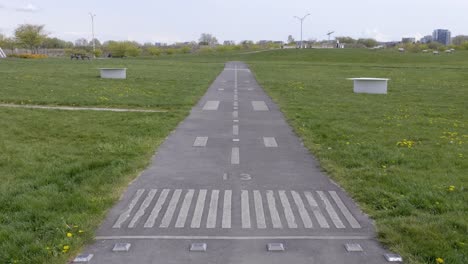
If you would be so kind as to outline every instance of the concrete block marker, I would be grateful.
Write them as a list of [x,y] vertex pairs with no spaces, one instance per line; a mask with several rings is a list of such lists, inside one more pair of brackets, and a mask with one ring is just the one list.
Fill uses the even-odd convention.
[[205,243],[192,243],[189,250],[191,251],[189,252],[206,252],[207,248],[207,244]]
[[278,145],[274,137],[263,137],[263,139],[265,147],[278,147]]
[[263,101],[252,101],[251,104],[252,102],[253,110],[256,111],[269,111],[269,109],[265,102]]
[[91,254],[81,254],[79,255],[74,259],[72,263],[89,263],[89,262],[93,257],[95,255]]
[[283,243],[268,243],[267,246],[267,250],[270,252],[281,252],[285,251],[285,248]]
[[217,101],[207,101],[204,106],[203,109],[204,110],[218,110],[219,104],[221,102]]
[[196,137],[196,138],[193,144],[193,147],[205,147],[207,143],[208,137]]
[[385,259],[389,262],[403,262],[403,260],[401,256],[397,254],[389,253],[385,254],[384,255]]
[[345,246],[346,251],[349,252],[362,252],[363,250],[360,244],[354,243],[346,243]]
[[113,248],[112,251],[115,252],[128,252],[131,246],[131,244],[129,243],[116,243]]

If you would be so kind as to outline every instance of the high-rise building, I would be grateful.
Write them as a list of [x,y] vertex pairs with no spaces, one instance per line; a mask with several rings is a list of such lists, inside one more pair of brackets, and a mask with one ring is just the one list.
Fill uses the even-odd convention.
[[433,41],[439,42],[440,43],[444,45],[450,45],[451,43],[451,33],[449,30],[445,29],[435,29],[433,33]]
[[420,42],[424,44],[425,44],[429,43],[433,41],[433,36],[431,35],[426,35],[428,36],[423,36],[425,37],[421,38]]

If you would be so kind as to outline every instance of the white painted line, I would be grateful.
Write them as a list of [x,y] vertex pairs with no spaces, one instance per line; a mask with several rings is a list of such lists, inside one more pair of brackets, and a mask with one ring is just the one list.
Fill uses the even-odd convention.
[[240,142],[240,139],[232,139],[233,142]]
[[226,89],[222,88],[218,88],[219,91],[224,91]]
[[134,228],[137,223],[142,216],[144,215],[147,208],[149,206],[153,199],[157,191],[157,189],[151,189],[147,195],[147,196],[138,210],[135,214],[128,226],[130,228]]
[[319,224],[321,228],[328,228],[330,227],[324,216],[320,210],[317,203],[313,197],[312,193],[310,192],[304,192],[305,195],[311,208],[313,213]]
[[251,103],[253,107],[253,110],[256,111],[269,111],[269,109],[265,102],[263,101],[252,101]]
[[233,70],[238,71],[245,71],[250,72],[250,69],[236,68],[238,69],[234,68],[226,68],[223,70],[230,70],[235,71]]
[[113,226],[113,228],[121,228],[122,224],[130,217],[130,214],[131,212],[138,202],[145,190],[143,189],[138,189],[136,193],[133,197],[128,207],[125,211],[121,213],[119,217]]
[[278,145],[275,138],[273,137],[263,137],[263,139],[265,147],[278,147]]
[[184,200],[177,219],[176,222],[175,227],[178,228],[183,228],[185,225],[188,214],[193,197],[194,191],[193,189],[189,189],[185,196]]
[[295,217],[293,213],[288,199],[286,194],[284,190],[280,190],[279,193],[280,200],[282,204],[284,210],[286,221],[287,219],[288,227],[291,228],[296,228],[298,227],[296,221],[295,222]]
[[238,107],[233,107],[233,110],[238,110]]
[[254,190],[253,192],[254,196],[255,210],[256,214],[257,228],[261,229],[265,229],[266,227],[265,217],[264,212],[261,194],[258,190]]
[[195,209],[192,220],[191,224],[191,228],[200,228],[201,219],[203,214],[205,200],[207,192],[207,190],[205,189],[201,189],[198,196]]
[[239,126],[237,125],[233,125],[233,135],[235,136],[239,135]]
[[234,120],[233,121],[233,122],[238,123],[240,121],[236,119]]
[[223,215],[222,220],[222,228],[231,228],[231,217],[232,191],[230,190],[225,190],[224,193]]
[[338,215],[334,209],[332,205],[328,199],[322,191],[317,191],[317,193],[321,199],[324,203],[325,204],[325,208],[335,226],[340,229],[345,228],[344,224],[343,224]]
[[238,106],[238,102],[234,102],[233,105],[234,106],[238,107],[236,106]]
[[232,114],[233,118],[238,118],[238,111],[237,110],[232,112],[234,113]]
[[232,148],[231,159],[231,164],[236,165],[240,164],[240,158],[239,149],[238,147],[234,147]]
[[219,190],[212,190],[211,194],[211,198],[209,208],[206,227],[209,228],[215,228],[216,226],[217,213],[218,205]]
[[169,227],[170,224],[173,216],[182,191],[181,189],[176,189],[173,194],[165,214],[161,222],[160,227],[161,228],[165,228]]
[[237,101],[238,99],[238,95],[236,93],[234,96],[234,100]]
[[250,214],[249,201],[248,191],[246,190],[242,190],[241,195],[241,212],[242,228],[251,228]]
[[236,90],[238,86],[238,82],[237,69],[237,65],[235,65],[234,71],[235,77],[234,79],[235,83],[234,87]]
[[291,191],[292,196],[298,209],[300,215],[305,228],[312,228],[313,226],[311,219],[305,207],[302,199],[300,195],[295,191]]
[[156,239],[171,240],[371,240],[376,239],[371,236],[171,236],[157,235],[155,236],[98,236],[94,238],[97,240],[132,240],[136,239],[138,240],[151,239],[158,240]]
[[160,194],[160,195],[152,211],[145,224],[144,223],[144,228],[152,228],[154,225],[155,221],[158,216],[160,211],[161,211],[163,204],[164,204],[169,192],[169,189],[164,189]]
[[193,147],[206,147],[207,143],[208,137],[196,137],[196,138],[193,144]]
[[358,222],[353,216],[346,206],[344,204],[338,195],[335,191],[329,191],[329,193],[337,205],[340,210],[343,214],[348,222],[352,228],[361,228],[360,224]]
[[266,191],[267,200],[272,222],[274,228],[282,228],[281,220],[280,219],[279,214],[276,208],[276,204],[273,191],[271,190],[267,190],[269,191]]
[[221,102],[217,101],[207,101],[204,106],[203,109],[204,110],[218,110],[219,104]]

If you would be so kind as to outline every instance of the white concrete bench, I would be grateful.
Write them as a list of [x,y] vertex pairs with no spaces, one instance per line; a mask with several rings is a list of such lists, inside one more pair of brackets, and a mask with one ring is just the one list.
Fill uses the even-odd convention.
[[126,79],[126,69],[128,68],[100,68],[100,72],[101,78],[118,79]]
[[387,94],[387,82],[391,79],[381,78],[348,78],[348,80],[353,80],[354,82],[354,93],[361,93],[380,94]]

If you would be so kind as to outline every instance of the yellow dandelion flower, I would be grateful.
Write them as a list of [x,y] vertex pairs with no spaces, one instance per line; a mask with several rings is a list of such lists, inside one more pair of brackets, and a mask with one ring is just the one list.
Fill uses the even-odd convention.
[[439,264],[444,263],[444,260],[442,258],[438,257],[437,259],[436,257],[436,262]]
[[84,231],[83,230],[79,230],[78,233],[84,233]]
[[69,250],[70,248],[70,246],[69,245],[65,245],[64,247],[63,245],[63,250]]
[[69,238],[70,238],[74,235],[73,234],[69,232],[65,235]]
[[455,190],[455,186],[451,185],[452,186],[449,186],[448,190],[450,191],[454,191]]

